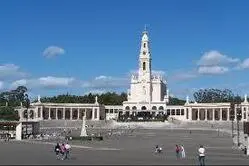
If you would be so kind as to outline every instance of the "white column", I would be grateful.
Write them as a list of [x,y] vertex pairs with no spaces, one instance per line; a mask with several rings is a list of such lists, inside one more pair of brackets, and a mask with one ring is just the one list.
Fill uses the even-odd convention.
[[77,115],[77,120],[81,119],[79,118],[80,116],[80,109],[78,107],[77,111],[78,115],[77,113],[78,117]]
[[213,107],[212,112],[212,121],[215,121],[215,109]]
[[58,120],[58,108],[56,108],[55,113],[55,119]]
[[22,124],[21,121],[18,125],[17,123],[16,130],[16,135],[15,139],[18,140],[22,140]]
[[[97,111],[97,120],[100,120],[100,108],[98,108]],[[114,112],[115,114],[115,109]]]
[[38,117],[38,106],[36,110],[35,108],[34,114],[35,112],[35,119],[39,118]]
[[92,120],[94,120],[94,116],[95,112],[94,108],[92,108]]
[[47,111],[49,111],[49,115],[48,119],[51,120],[51,108],[49,106],[49,110]]
[[65,106],[63,109],[63,118],[61,119],[65,120]]
[[205,121],[209,120],[208,119],[207,114],[207,109],[206,108],[204,112],[205,112],[204,122]]
[[41,117],[39,118],[43,119],[43,109],[45,108],[41,107],[41,112],[40,113]]
[[220,117],[219,121],[222,121],[222,108],[220,108],[219,111]]
[[188,112],[189,110],[189,120],[192,121],[192,108],[189,107]]
[[200,111],[198,107],[197,112],[197,121],[200,121]]
[[70,109],[70,120],[74,119],[71,117],[73,116],[72,111],[72,106]]

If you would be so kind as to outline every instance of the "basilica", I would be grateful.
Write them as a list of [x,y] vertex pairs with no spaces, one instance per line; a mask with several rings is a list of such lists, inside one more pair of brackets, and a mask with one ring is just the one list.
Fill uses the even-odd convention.
[[154,117],[159,115],[166,116],[172,119],[176,119],[182,121],[204,121],[202,122],[213,121],[224,122],[234,120],[241,114],[241,121],[247,121],[249,116],[249,105],[246,94],[244,101],[240,104],[235,105],[235,108],[231,108],[231,103],[190,103],[188,97],[186,99],[186,103],[183,105],[168,105],[169,99],[169,91],[167,86],[167,82],[161,74],[152,74],[152,62],[149,36],[146,30],[142,32],[140,50],[138,58],[138,72],[132,75],[130,83],[130,89],[128,89],[127,100],[122,103],[124,104],[119,106],[115,105],[103,105],[98,103],[97,96],[95,99],[95,103],[41,103],[39,96],[37,102],[31,104],[30,108],[28,110],[24,107],[21,106],[15,109],[19,112],[20,117],[20,121],[44,121],[67,120],[71,121],[78,120],[82,120],[84,115],[87,120],[93,121],[106,120],[117,120],[121,117],[130,117],[130,116],[143,118],[144,116]]

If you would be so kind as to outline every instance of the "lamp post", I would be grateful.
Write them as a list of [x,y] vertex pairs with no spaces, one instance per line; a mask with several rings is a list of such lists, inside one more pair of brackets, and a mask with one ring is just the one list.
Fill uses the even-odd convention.
[[26,95],[25,93],[24,101],[25,99],[26,109],[27,109],[26,116],[26,136],[28,133],[28,124],[27,121],[28,123],[28,119],[29,113],[28,115],[28,110],[30,106],[30,100],[27,93]]
[[235,111],[235,104],[233,100],[231,103],[230,110],[231,108],[230,118],[231,116],[232,126],[232,139],[234,136],[234,125]]
[[238,147],[240,144],[240,140],[239,142],[240,136],[239,121],[241,120],[242,114],[241,109],[241,105],[239,104],[237,104],[236,111],[237,109],[236,113],[237,119],[237,139]]

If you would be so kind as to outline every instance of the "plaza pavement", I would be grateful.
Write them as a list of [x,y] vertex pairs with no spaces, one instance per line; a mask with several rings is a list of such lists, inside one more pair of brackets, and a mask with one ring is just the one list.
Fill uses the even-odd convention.
[[[197,150],[200,144],[203,144],[206,148],[207,152],[206,163],[208,165],[217,165],[221,164],[226,165],[249,165],[249,157],[244,156],[243,152],[232,148],[232,140],[230,136],[225,133],[218,133],[214,131],[209,131],[195,130],[190,134],[188,130],[170,130],[148,129],[136,129],[133,133],[122,136],[114,136],[99,142],[88,142],[70,141],[73,146],[71,160],[62,161],[55,159],[54,147],[51,143],[16,141],[4,142],[0,142],[1,151],[0,152],[0,164],[8,165],[12,164],[23,164],[27,165],[32,164],[39,164],[43,165],[54,164],[60,165],[67,164],[106,164],[110,165],[117,164],[124,164],[135,165],[139,164],[146,165],[158,164],[183,165],[198,165],[197,156]],[[177,160],[174,152],[175,148],[175,144],[183,144],[186,152],[186,159]],[[154,146],[157,144],[163,147],[163,153],[158,155],[154,154]]]

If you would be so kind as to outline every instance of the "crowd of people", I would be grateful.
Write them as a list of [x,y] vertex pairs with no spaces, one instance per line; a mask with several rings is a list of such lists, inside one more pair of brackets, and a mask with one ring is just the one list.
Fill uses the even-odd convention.
[[70,146],[68,142],[66,144],[62,143],[61,146],[58,142],[56,145],[54,150],[56,154],[56,159],[58,160],[62,160],[69,159],[70,157],[71,146]]

